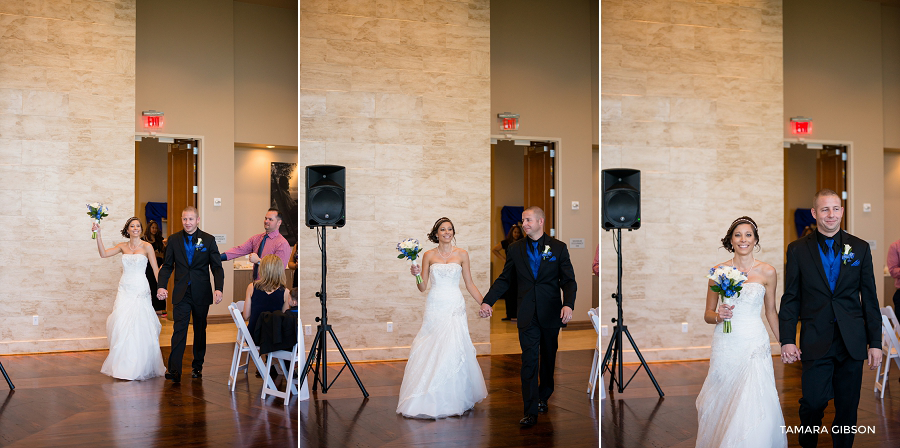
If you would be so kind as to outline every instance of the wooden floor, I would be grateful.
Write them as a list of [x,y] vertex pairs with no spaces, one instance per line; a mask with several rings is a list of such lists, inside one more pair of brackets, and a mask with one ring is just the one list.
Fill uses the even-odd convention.
[[[278,398],[260,399],[262,380],[255,377],[252,368],[248,379],[239,378],[235,392],[230,391],[227,381],[234,344],[208,344],[203,379],[193,380],[187,374],[178,385],[160,378],[142,381],[118,381],[99,372],[108,351],[5,356],[0,359],[16,386],[15,392],[7,392],[7,384],[0,380],[0,446],[35,448],[69,446],[113,447],[176,446],[297,446],[297,398],[293,396],[288,407]],[[191,346],[187,347],[184,364],[189,370]],[[166,358],[171,350],[164,346],[163,354]]]
[[[698,423],[695,402],[709,369],[708,361],[673,363],[651,363],[650,368],[666,396],[661,400],[643,368],[622,394],[612,393],[603,402],[601,409],[602,447],[695,447]],[[875,373],[864,366],[863,384],[857,424],[863,426],[875,426],[875,434],[859,434],[855,436],[854,447],[900,447],[900,373],[894,364],[891,371],[891,380],[882,399],[873,392]],[[784,365],[778,357],[774,357],[775,378],[786,426],[801,425],[798,414],[802,368],[799,363]],[[823,425],[830,427],[834,414],[833,401],[826,410]],[[832,447],[830,435],[820,435],[818,447]],[[797,434],[788,434],[789,446],[799,446]],[[629,378],[637,366],[625,365],[625,378]]]
[[[487,385],[488,397],[465,416],[436,420],[407,419],[396,414],[399,392],[406,361],[355,363],[354,367],[371,396],[365,400],[352,376],[346,370],[327,393],[310,391],[310,401],[300,403],[300,445],[304,447],[332,447],[336,448],[381,446],[394,447],[414,446],[467,447],[520,447],[524,446],[547,447],[597,447],[599,392],[592,402],[586,392],[593,351],[587,350],[558,352],[555,380],[555,391],[549,402],[549,413],[540,415],[537,426],[524,430],[517,424],[523,413],[520,377],[520,355],[494,355],[478,357]],[[329,368],[329,382],[340,366],[332,364]]]

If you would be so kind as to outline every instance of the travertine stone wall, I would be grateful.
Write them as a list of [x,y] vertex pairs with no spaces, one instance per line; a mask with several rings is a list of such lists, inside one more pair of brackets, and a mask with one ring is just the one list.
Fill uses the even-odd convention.
[[[421,324],[426,295],[418,292],[407,263],[397,259],[396,242],[414,236],[428,249],[435,246],[424,238],[437,218],[448,216],[456,224],[458,245],[469,251],[473,278],[482,294],[489,287],[490,179],[490,33],[489,1],[373,0],[353,2],[302,1],[300,27],[300,166],[324,163],[347,166],[347,226],[336,230],[327,229],[329,320],[351,359],[405,359]],[[320,314],[320,304],[314,294],[320,288],[321,260],[315,231],[303,228],[300,232],[300,314],[304,324],[315,326],[314,318]],[[477,317],[477,304],[465,293],[469,315],[469,330],[479,353],[489,353],[489,322]],[[387,321],[394,322],[394,332],[386,332]]]
[[[118,257],[102,260],[91,237],[85,202],[100,201],[109,206],[110,216],[102,223],[107,246],[123,240],[117,233],[125,220],[134,213],[135,0],[104,1],[52,2],[0,2],[0,212],[0,317],[0,353],[15,353],[102,348],[107,346],[105,323],[113,305],[122,265]],[[39,315],[39,325],[32,325],[33,315]]]
[[[782,1],[649,1],[606,0],[602,1],[601,71],[601,168],[629,167],[642,170],[642,226],[638,231],[622,233],[624,320],[646,360],[708,358],[713,326],[703,323],[708,268],[732,256],[718,246],[732,220],[742,215],[750,215],[759,225],[762,249],[755,257],[774,266],[783,280],[783,212],[784,180],[782,142],[783,120]],[[616,289],[616,255],[610,235],[603,233],[601,293],[602,325],[609,325],[616,312],[616,302],[609,297]],[[625,361],[637,361],[632,352],[626,351]],[[681,333],[682,322],[689,322],[689,332]],[[780,283],[775,297],[780,299]]]

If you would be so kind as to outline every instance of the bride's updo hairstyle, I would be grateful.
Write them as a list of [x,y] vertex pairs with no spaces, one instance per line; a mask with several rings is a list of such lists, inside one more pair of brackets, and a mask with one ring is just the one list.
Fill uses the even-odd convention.
[[[128,229],[130,225],[133,221],[138,221],[138,223],[142,225],[139,218],[133,216],[127,220],[121,232],[122,236],[127,238],[129,237],[128,230]],[[143,234],[143,230],[142,228],[142,232]]]
[[731,242],[732,237],[736,227],[742,224],[748,224],[752,227],[754,236],[756,240],[755,246],[759,248],[759,239],[757,225],[749,216],[743,216],[733,221],[728,230],[725,236],[721,241],[723,246],[727,251],[732,253],[734,252],[734,248]]
[[443,223],[450,223],[453,231],[454,239],[455,241],[455,226],[449,218],[445,217],[442,217],[436,221],[431,231],[427,236],[428,240],[436,244],[439,244],[439,239],[437,235],[440,227]]

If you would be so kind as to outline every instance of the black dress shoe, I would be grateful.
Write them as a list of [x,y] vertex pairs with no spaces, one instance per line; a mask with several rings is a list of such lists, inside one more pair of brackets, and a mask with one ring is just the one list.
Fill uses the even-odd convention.
[[530,427],[534,426],[537,422],[537,417],[539,417],[535,414],[525,414],[525,416],[518,422],[524,427]]
[[538,404],[538,412],[541,413],[546,413],[548,410],[548,406],[547,401],[541,400],[540,400]]
[[169,380],[171,380],[175,383],[180,383],[181,379],[181,373],[174,373],[166,372],[165,374],[165,378]]
[[191,377],[194,378],[202,378],[202,370],[200,369],[192,369]]
[[509,321],[512,319],[509,317],[508,317],[501,318],[501,321]]

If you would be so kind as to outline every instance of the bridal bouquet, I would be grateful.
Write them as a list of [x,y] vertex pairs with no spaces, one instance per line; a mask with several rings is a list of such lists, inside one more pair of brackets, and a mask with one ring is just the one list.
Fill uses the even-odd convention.
[[[107,212],[108,208],[103,206],[100,202],[95,202],[87,205],[88,211],[87,213],[98,225],[102,219],[108,216]],[[92,239],[96,239],[97,233],[95,230],[92,234]]]
[[[739,297],[742,285],[747,279],[746,274],[731,266],[721,266],[717,268],[711,268],[707,277],[716,284],[709,286],[712,291],[718,293],[720,299],[727,305],[731,306],[730,299],[733,297]],[[732,329],[730,318],[724,319],[723,328],[723,333],[730,333]]]
[[[397,248],[400,253],[397,258],[402,259],[406,258],[410,261],[412,265],[416,265],[418,254],[423,250],[419,245],[418,240],[410,238],[405,240],[404,240],[397,244]],[[416,280],[417,284],[421,284],[423,281],[420,275],[416,275]]]

